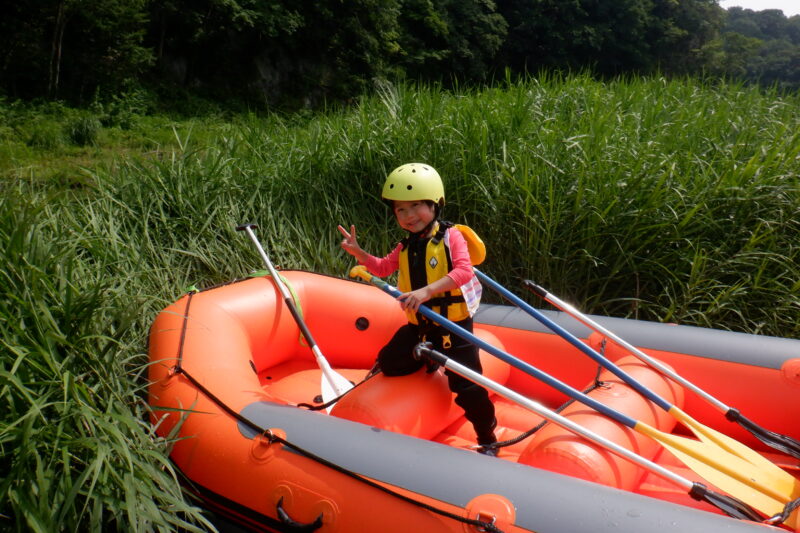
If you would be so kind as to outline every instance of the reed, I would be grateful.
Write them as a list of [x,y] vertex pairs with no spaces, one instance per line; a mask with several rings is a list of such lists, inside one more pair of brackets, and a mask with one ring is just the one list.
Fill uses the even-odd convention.
[[[738,85],[643,77],[601,83],[586,76],[546,76],[485,88],[445,92],[436,87],[382,85],[351,107],[319,113],[169,121],[142,117],[119,131],[109,124],[80,155],[84,163],[51,175],[42,161],[20,160],[41,154],[47,139],[28,145],[31,129],[22,124],[1,132],[5,140],[0,200],[0,241],[3,251],[0,290],[0,395],[6,408],[0,419],[0,527],[16,531],[210,529],[206,515],[180,491],[175,471],[166,458],[171,440],[158,437],[149,425],[145,400],[146,334],[156,313],[194,283],[206,287],[260,269],[260,258],[234,227],[248,220],[260,224],[258,235],[277,265],[344,276],[352,262],[338,247],[337,224],[356,224],[363,247],[376,253],[387,252],[402,235],[379,196],[385,174],[402,162],[427,161],[446,179],[446,218],[471,225],[488,243],[489,257],[482,270],[513,290],[524,276],[590,312],[794,337],[800,336],[800,100]],[[57,142],[49,149],[72,158],[78,149]],[[109,157],[109,138],[120,156]]]

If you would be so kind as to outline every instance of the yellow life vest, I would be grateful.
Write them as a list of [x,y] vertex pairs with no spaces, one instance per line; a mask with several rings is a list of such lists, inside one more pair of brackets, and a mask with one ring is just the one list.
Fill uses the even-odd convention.
[[[424,258],[409,258],[410,239],[405,241],[399,257],[398,289],[404,293],[417,289],[443,278],[453,268],[450,253],[450,245],[447,230],[451,225],[447,223],[437,223],[432,230],[433,236],[426,239]],[[482,288],[475,275],[465,285],[452,290],[436,294],[425,304],[439,314],[452,321],[460,321],[474,315],[479,304]],[[459,225],[455,225],[467,242],[471,263],[478,264],[485,258],[485,245],[470,227]],[[407,309],[406,314],[410,323],[419,324],[418,314]],[[411,273],[412,263],[420,270],[424,267],[424,272]],[[418,249],[410,253],[419,253]]]

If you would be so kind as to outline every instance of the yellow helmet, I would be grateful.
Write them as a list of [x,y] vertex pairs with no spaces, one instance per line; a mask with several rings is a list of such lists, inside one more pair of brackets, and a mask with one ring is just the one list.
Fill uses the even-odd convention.
[[423,163],[407,163],[396,168],[389,174],[384,184],[382,192],[382,198],[392,201],[394,200],[403,201],[429,200],[440,206],[445,204],[443,183],[437,171],[432,167]]

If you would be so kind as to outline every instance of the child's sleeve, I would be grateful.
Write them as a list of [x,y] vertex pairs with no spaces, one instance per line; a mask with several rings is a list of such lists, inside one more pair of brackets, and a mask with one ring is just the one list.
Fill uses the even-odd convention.
[[398,244],[387,256],[380,258],[368,254],[366,259],[363,262],[359,261],[359,263],[366,267],[373,275],[380,277],[385,277],[390,275],[398,269],[399,263],[399,255],[402,248],[402,244]]
[[459,287],[466,284],[474,275],[470,258],[467,244],[462,234],[457,228],[452,227],[447,230],[449,234],[450,254],[454,268],[447,274]]

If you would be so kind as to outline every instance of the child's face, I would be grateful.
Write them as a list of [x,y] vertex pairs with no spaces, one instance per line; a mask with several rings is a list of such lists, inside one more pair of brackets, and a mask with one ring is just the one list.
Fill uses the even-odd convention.
[[394,212],[399,225],[404,229],[412,233],[417,233],[423,230],[435,217],[435,212],[434,207],[431,203],[424,201],[400,201],[394,200]]

